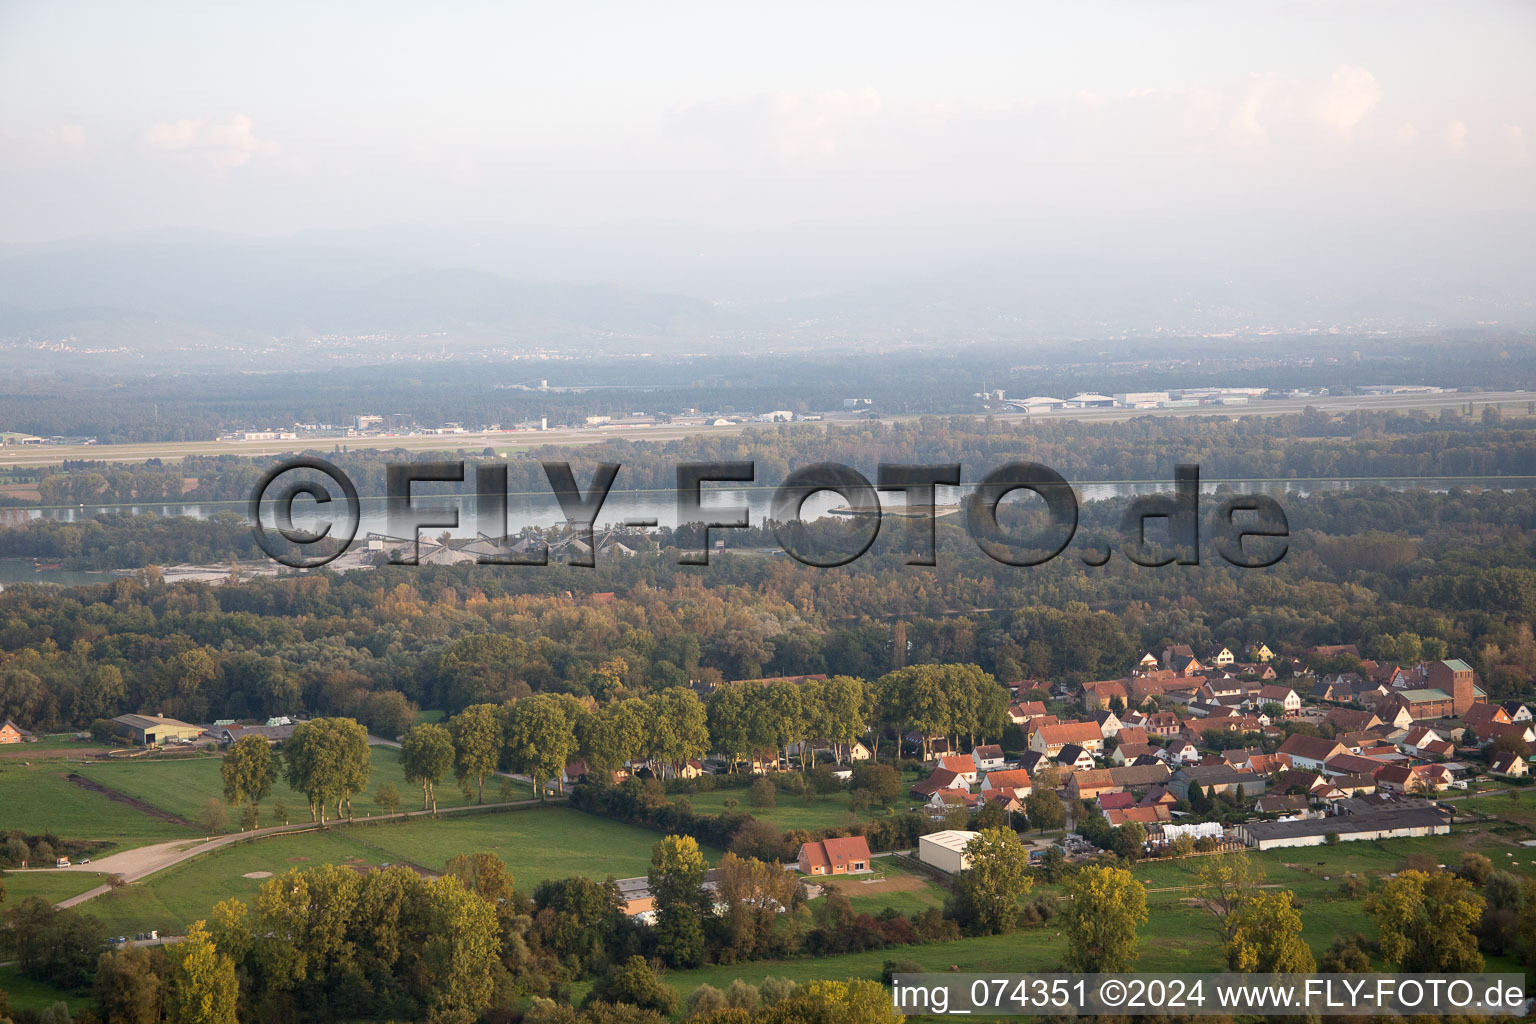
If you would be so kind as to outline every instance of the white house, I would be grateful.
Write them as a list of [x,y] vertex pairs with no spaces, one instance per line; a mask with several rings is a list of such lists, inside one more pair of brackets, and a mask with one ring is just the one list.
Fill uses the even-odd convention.
[[971,755],[974,765],[978,771],[987,772],[1002,768],[1006,762],[1001,745],[993,745],[979,745],[973,748]]

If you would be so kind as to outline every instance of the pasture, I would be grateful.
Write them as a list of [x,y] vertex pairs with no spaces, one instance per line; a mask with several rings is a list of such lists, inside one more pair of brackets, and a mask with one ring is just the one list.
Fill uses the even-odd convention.
[[[223,800],[223,783],[219,757],[197,757],[177,760],[158,759],[91,762],[78,768],[79,773],[105,786],[191,822],[197,820],[201,808],[209,799]],[[397,748],[377,746],[370,748],[372,767],[367,791],[353,798],[354,815],[361,817],[385,813],[374,797],[380,785],[392,782],[400,793],[402,811],[421,808],[421,787],[406,782]],[[273,817],[273,809],[280,801],[286,808],[289,822],[304,821],[308,816],[307,801],[280,778],[269,797],[261,804],[262,826],[282,823]],[[438,808],[460,806],[474,802],[473,797],[465,799],[456,782],[450,778],[438,786]],[[528,799],[532,794],[528,784],[505,779],[512,786],[512,800]],[[486,780],[486,800],[500,801],[502,778]],[[225,832],[240,830],[239,808],[228,808]]]

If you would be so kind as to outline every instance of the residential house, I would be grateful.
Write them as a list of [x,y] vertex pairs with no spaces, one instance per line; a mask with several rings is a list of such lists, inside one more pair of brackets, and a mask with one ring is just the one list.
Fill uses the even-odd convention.
[[960,755],[948,755],[937,758],[937,769],[955,773],[966,786],[973,786],[979,781],[980,775],[977,764],[970,756]]
[[1074,773],[1067,779],[1066,790],[1067,796],[1074,800],[1093,800],[1105,793],[1119,792],[1124,788],[1117,784],[1108,769],[1093,769]]
[[971,757],[977,771],[988,772],[1002,768],[1005,763],[1004,753],[1000,745],[978,745],[972,749]]
[[1323,725],[1331,725],[1337,734],[1366,730],[1383,724],[1380,718],[1372,711],[1335,707],[1329,710],[1323,721]]
[[1200,755],[1196,747],[1187,739],[1181,737],[1170,740],[1165,747],[1156,752],[1156,756],[1170,764],[1194,765],[1199,761]]
[[1104,811],[1104,815],[1112,827],[1134,822],[1147,826],[1171,821],[1171,813],[1167,807],[1159,805],[1141,806],[1139,805],[1127,808]]
[[1482,736],[1482,730],[1491,725],[1513,724],[1514,719],[1502,705],[1483,703],[1475,703],[1460,717],[1465,726]]
[[1274,653],[1264,642],[1260,641],[1251,645],[1248,649],[1247,653],[1252,660],[1267,664],[1275,657]]
[[1383,762],[1352,753],[1344,752],[1331,757],[1325,762],[1324,771],[1328,776],[1357,775],[1372,777],[1387,765]]
[[1335,740],[1298,734],[1290,735],[1281,746],[1279,752],[1287,755],[1294,767],[1305,770],[1322,771],[1326,762],[1332,757],[1348,752],[1344,745]]
[[1268,684],[1257,690],[1257,699],[1254,703],[1260,706],[1270,703],[1280,704],[1287,717],[1294,716],[1300,712],[1302,703],[1299,695],[1290,687],[1277,684]]
[[17,726],[13,720],[7,719],[0,727],[0,744],[9,744],[25,742],[34,742],[35,738],[32,733]]
[[1187,766],[1180,768],[1168,782],[1168,788],[1181,799],[1187,799],[1191,783],[1198,783],[1207,796],[1231,794],[1235,796],[1240,789],[1244,798],[1251,799],[1263,794],[1266,790],[1266,780],[1252,773],[1240,772],[1225,764],[1206,766]]
[[1034,731],[1030,738],[1030,748],[1054,757],[1059,754],[1063,745],[1076,744],[1095,754],[1102,750],[1103,738],[1096,723],[1090,722],[1071,722],[1048,725]]
[[983,779],[981,785],[981,794],[989,799],[995,795],[1011,795],[1021,800],[1026,799],[1031,795],[1033,786],[1029,773],[1022,769],[990,771]]
[[1101,736],[1106,739],[1118,735],[1123,726],[1123,722],[1113,710],[1097,712],[1093,717],[1100,730]]
[[1490,760],[1490,769],[1493,773],[1510,777],[1521,778],[1528,776],[1529,770],[1525,759],[1516,754],[1509,752],[1499,752],[1494,754]]
[[1260,814],[1275,814],[1281,816],[1282,821],[1304,817],[1311,815],[1309,802],[1306,796],[1299,794],[1266,794],[1258,799],[1253,810]]
[[1097,801],[1101,812],[1106,812],[1112,810],[1124,809],[1136,805],[1136,799],[1133,794],[1123,791],[1109,791],[1098,794]]
[[1506,700],[1500,706],[1505,713],[1510,716],[1511,722],[1529,722],[1534,719],[1530,708],[1519,700]]
[[1110,709],[1118,699],[1121,708],[1128,706],[1129,694],[1124,681],[1118,679],[1087,682],[1083,684],[1083,705],[1089,711]]
[[1013,724],[1022,725],[1034,718],[1044,717],[1047,713],[1043,701],[1016,702],[1011,704],[1008,710],[1009,719]]
[[912,786],[909,792],[925,800],[940,790],[958,790],[968,792],[969,788],[967,784],[957,772],[938,767],[927,779]]
[[1132,744],[1128,743],[1120,743],[1112,753],[1109,758],[1112,765],[1127,765],[1144,756],[1155,757],[1159,748],[1143,743]]
[[1076,771],[1083,771],[1093,769],[1096,763],[1093,754],[1085,748],[1075,744],[1065,744],[1057,754],[1055,758],[1058,764]]
[[807,875],[834,875],[866,872],[870,870],[871,857],[865,836],[851,836],[806,843],[802,844],[797,859],[800,872]]

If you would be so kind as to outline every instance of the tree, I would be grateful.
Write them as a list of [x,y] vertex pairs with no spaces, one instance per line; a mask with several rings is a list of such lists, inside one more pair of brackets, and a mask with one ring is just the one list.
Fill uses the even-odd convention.
[[771,779],[764,776],[760,776],[752,782],[748,789],[748,800],[753,806],[761,808],[771,808],[775,806],[777,797],[777,788]]
[[231,805],[244,802],[255,808],[269,795],[279,776],[279,762],[267,741],[258,735],[247,735],[240,738],[231,745],[221,762],[225,798]]
[[162,1020],[169,979],[169,963],[162,947],[128,947],[102,953],[98,961],[93,990],[101,1015],[111,1024],[155,1024]]
[[326,806],[334,801],[339,818],[344,805],[349,806],[351,795],[364,789],[371,770],[371,755],[366,730],[358,723],[348,718],[316,718],[297,726],[283,747],[284,775],[290,788],[305,795],[309,803],[312,820],[317,816],[324,823]]
[[196,822],[207,834],[211,835],[222,830],[228,821],[224,803],[216,798],[209,798],[200,807],[196,817]]
[[627,1004],[643,1010],[653,1010],[664,1015],[670,1015],[676,1007],[676,995],[670,987],[663,983],[643,957],[636,955],[629,958],[597,981],[588,995],[588,1002],[596,1001]]
[[970,866],[956,878],[951,904],[951,915],[962,927],[975,934],[1001,934],[1012,930],[1018,918],[1018,900],[1032,888],[1028,854],[1015,832],[1006,828],[987,828],[980,831],[965,847]]
[[727,852],[716,868],[716,898],[722,909],[719,916],[735,959],[745,959],[754,955],[773,932],[779,914],[793,907],[798,885],[795,875],[783,869],[778,863],[743,857]]
[[1140,858],[1144,851],[1147,835],[1145,827],[1138,822],[1128,822],[1113,829],[1110,848],[1125,861],[1132,862]]
[[238,983],[234,962],[216,948],[206,929],[204,920],[194,922],[183,941],[170,947],[169,954],[172,965],[169,1002],[172,1018],[180,1024],[235,1024],[238,999]]
[[671,966],[686,967],[696,966],[703,961],[705,949],[701,921],[709,900],[703,889],[705,863],[695,840],[688,836],[668,835],[654,845],[648,880],[657,910],[658,951]]
[[421,784],[423,796],[423,810],[436,811],[435,785],[454,768],[455,754],[453,741],[448,729],[436,724],[425,723],[416,726],[407,732],[401,740],[401,762],[406,782]]
[[1251,973],[1313,973],[1317,968],[1310,949],[1301,937],[1302,921],[1290,891],[1264,890],[1248,898],[1235,910],[1224,952],[1230,970]]
[[1038,778],[1026,802],[1026,814],[1030,825],[1040,832],[1065,827],[1065,812],[1061,801],[1053,787],[1044,786]]
[[1225,947],[1232,943],[1235,930],[1240,922],[1236,915],[1237,910],[1260,895],[1265,875],[1262,867],[1245,852],[1238,852],[1225,856],[1203,858],[1195,872],[1199,895],[1199,905],[1211,915],[1218,940]]
[[560,701],[551,695],[538,694],[520,700],[505,709],[505,739],[508,762],[513,770],[530,776],[537,794],[542,800],[545,794],[544,780],[560,777],[578,747],[574,725]]
[[490,1002],[495,984],[493,969],[498,968],[501,949],[501,926],[493,904],[466,890],[456,875],[448,874],[428,882],[425,891],[426,940],[422,947],[422,961],[430,973],[431,993],[429,999],[431,1020],[473,1022]]
[[456,775],[462,786],[472,779],[476,782],[478,804],[483,802],[483,779],[496,770],[504,739],[504,733],[500,709],[495,704],[477,704],[469,707],[449,720],[448,728],[454,745]]
[[1467,881],[1448,872],[1407,870],[1386,881],[1366,900],[1365,908],[1378,922],[1382,955],[1404,971],[1427,972],[1478,972],[1484,967],[1473,930],[1486,904]]
[[392,815],[397,812],[401,804],[401,796],[397,787],[392,783],[381,783],[375,794],[375,801],[386,814]]
[[1118,972],[1130,969],[1137,959],[1137,929],[1149,919],[1144,888],[1127,869],[1089,865],[1066,882],[1067,907],[1063,913],[1068,949],[1065,962],[1068,970],[1082,972]]
[[852,769],[851,786],[852,792],[862,794],[866,802],[888,806],[902,794],[903,790],[902,780],[899,772],[889,765],[871,761],[858,762]]
[[71,910],[59,910],[41,897],[29,897],[7,913],[6,924],[21,973],[29,978],[66,989],[80,988],[88,984],[105,944],[105,927],[96,919]]
[[799,1024],[806,1022],[833,1024],[901,1024],[906,1019],[895,1007],[887,989],[878,982],[866,979],[844,981],[815,980],[798,989],[792,994],[774,1002],[771,1008],[753,1018],[761,1024]]

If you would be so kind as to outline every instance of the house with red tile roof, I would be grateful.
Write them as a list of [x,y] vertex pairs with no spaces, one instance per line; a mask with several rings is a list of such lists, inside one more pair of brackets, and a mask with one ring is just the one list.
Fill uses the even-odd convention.
[[804,843],[801,847],[797,859],[800,872],[807,875],[834,875],[866,872],[870,870],[871,857],[866,839],[862,835]]

